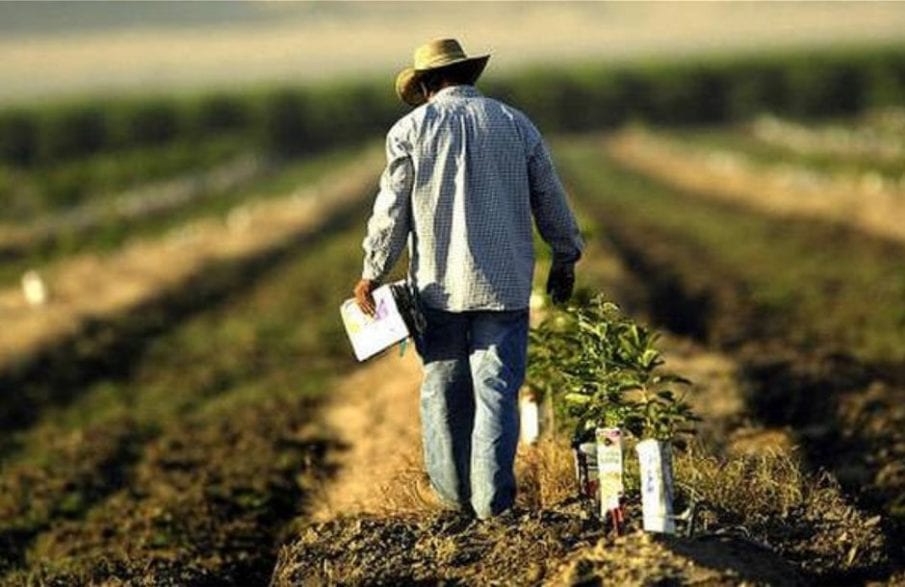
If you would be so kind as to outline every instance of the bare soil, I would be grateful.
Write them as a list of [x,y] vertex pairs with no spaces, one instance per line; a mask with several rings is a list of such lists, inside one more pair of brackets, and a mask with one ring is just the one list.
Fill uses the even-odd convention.
[[900,221],[905,215],[905,196],[901,189],[877,189],[859,182],[817,177],[812,173],[790,169],[788,165],[760,166],[747,162],[742,154],[713,152],[674,142],[651,131],[634,130],[622,133],[608,143],[608,151],[620,164],[692,193],[718,200],[742,204],[762,213],[791,217],[815,218],[849,225],[881,237],[905,242],[905,225]]
[[[322,481],[311,491],[310,519],[319,521],[358,514],[379,514],[400,506],[400,488],[390,485],[405,478],[416,479],[422,474],[420,423],[418,409],[418,395],[420,384],[420,361],[412,347],[402,358],[394,351],[373,361],[349,376],[332,392],[321,418],[324,435],[336,439],[338,449],[327,454],[327,467],[337,472]],[[429,503],[426,488],[424,495],[418,493],[418,483],[407,483],[413,491],[410,505]]]
[[[743,528],[744,517],[725,510],[732,497],[719,500],[714,489],[699,504],[700,527],[695,538],[658,538],[640,531],[640,504],[629,498],[627,535],[617,537],[588,510],[588,504],[577,498],[572,482],[571,458],[566,447],[547,440],[537,447],[520,447],[516,467],[521,491],[516,509],[485,523],[439,508],[432,500],[421,464],[418,412],[418,359],[412,352],[403,359],[390,353],[349,376],[323,408],[327,434],[338,436],[340,449],[327,454],[334,475],[320,481],[297,536],[281,550],[271,583],[277,585],[338,583],[347,584],[596,584],[603,581],[621,584],[796,585],[831,576],[855,548],[884,548],[882,534],[842,497],[834,484],[810,487],[807,480],[796,477],[794,437],[786,427],[765,428],[751,418],[740,383],[740,367],[732,357],[703,347],[689,338],[670,336],[663,343],[669,366],[696,382],[691,396],[703,418],[700,445],[714,461],[690,456],[677,463],[682,476],[690,466],[703,487],[743,485],[750,493],[776,473],[775,482],[793,492],[806,491],[798,510],[784,513],[782,521],[759,520],[757,527]],[[588,274],[593,278],[609,277],[613,290],[630,291],[637,285],[610,249],[597,241],[589,247]],[[759,454],[783,455],[782,467],[763,471],[737,464],[735,473],[727,477],[715,457],[740,459]]]
[[[807,348],[783,337],[790,333],[781,314],[766,313],[747,296],[746,284],[734,277],[733,269],[720,265],[709,252],[681,242],[652,225],[629,222],[611,210],[597,206],[596,216],[632,273],[647,286],[654,322],[713,348],[721,348],[733,365],[742,419],[754,425],[753,432],[744,425],[722,437],[729,447],[748,444],[754,450],[793,448],[812,470],[826,468],[845,490],[851,507],[860,508],[884,533],[882,549],[861,562],[854,553],[855,568],[845,577],[851,582],[858,576],[889,578],[889,573],[903,564],[901,520],[903,480],[901,465],[903,418],[901,407],[905,386],[900,365],[865,364],[836,348],[817,345]],[[840,232],[814,225],[814,235],[825,233],[840,239]],[[831,564],[821,571],[833,575]]]
[[[757,584],[794,585],[801,581],[798,571],[774,552],[732,536],[708,536],[702,539],[658,540],[638,530],[639,504],[629,503],[630,534],[615,539],[571,489],[570,455],[549,445],[520,448],[517,466],[521,492],[517,509],[485,523],[439,508],[432,499],[421,463],[418,411],[419,359],[411,353],[403,359],[390,353],[348,377],[332,395],[324,410],[324,420],[339,440],[337,451],[328,452],[327,463],[338,473],[311,490],[310,515],[295,539],[282,549],[273,577],[273,585],[340,583],[345,584],[572,584],[597,577],[617,577],[628,584],[657,584],[663,581],[730,585],[745,581]],[[726,359],[704,352],[688,341],[672,340],[670,344],[686,372],[700,382],[699,389],[711,389],[713,395],[701,398],[700,407],[714,405],[714,414],[732,421],[742,403],[728,400],[709,401],[728,389],[732,366]],[[568,489],[546,504],[541,486],[563,481]],[[548,466],[558,457],[561,461],[556,470],[537,473],[538,456]]]

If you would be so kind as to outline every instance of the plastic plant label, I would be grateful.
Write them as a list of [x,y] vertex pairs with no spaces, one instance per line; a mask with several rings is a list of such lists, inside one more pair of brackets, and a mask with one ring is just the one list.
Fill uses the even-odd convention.
[[671,534],[676,532],[673,510],[673,483],[671,447],[669,443],[652,439],[648,439],[638,443],[636,447],[639,459],[641,483],[643,522],[644,531]]
[[605,518],[607,514],[621,507],[621,501],[624,493],[623,476],[623,457],[622,436],[620,428],[597,428],[595,432],[600,493],[600,507],[601,518]]
[[520,433],[522,442],[526,444],[535,444],[539,437],[540,431],[539,410],[539,406],[533,397],[524,397],[519,401],[520,421]]

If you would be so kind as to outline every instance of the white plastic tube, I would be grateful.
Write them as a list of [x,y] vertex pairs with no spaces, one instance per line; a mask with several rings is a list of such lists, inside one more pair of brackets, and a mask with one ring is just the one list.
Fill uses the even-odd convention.
[[671,445],[667,442],[650,439],[638,443],[636,447],[639,459],[641,483],[643,518],[643,527],[645,531],[672,534],[676,532],[673,514],[673,483]]
[[533,397],[525,396],[520,401],[520,432],[522,443],[529,445],[534,444],[539,440],[540,430],[539,407]]

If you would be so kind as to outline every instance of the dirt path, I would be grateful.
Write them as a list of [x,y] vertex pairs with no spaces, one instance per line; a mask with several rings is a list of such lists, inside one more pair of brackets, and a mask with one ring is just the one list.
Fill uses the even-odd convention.
[[337,472],[317,488],[312,497],[310,515],[313,520],[322,521],[340,516],[367,513],[378,514],[387,510],[389,494],[399,494],[391,485],[410,471],[421,472],[421,446],[418,396],[421,376],[420,362],[414,349],[409,348],[402,358],[394,349],[366,364],[343,381],[332,394],[323,414],[323,421],[329,435],[336,438],[342,448],[329,457],[328,465]]
[[[423,478],[418,397],[421,378],[420,361],[413,349],[408,349],[402,358],[395,349],[366,364],[345,379],[333,392],[324,409],[322,418],[327,436],[336,439],[339,449],[328,457],[328,468],[336,472],[316,489],[308,512],[313,521],[323,521],[349,515],[394,513],[431,507],[430,492]],[[701,441],[714,454],[746,454],[762,450],[790,453],[794,450],[792,435],[786,429],[771,429],[755,426],[746,421],[744,400],[739,389],[737,366],[731,358],[719,352],[708,350],[687,339],[669,336],[662,344],[668,368],[689,378],[694,384],[689,397],[704,420],[700,427]],[[521,465],[527,450],[522,445],[519,456]]]

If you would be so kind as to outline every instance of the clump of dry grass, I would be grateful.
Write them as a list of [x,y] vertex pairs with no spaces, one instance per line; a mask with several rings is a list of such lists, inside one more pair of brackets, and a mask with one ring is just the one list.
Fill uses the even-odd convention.
[[523,507],[537,509],[548,507],[559,503],[576,494],[577,490],[575,480],[573,459],[570,448],[564,440],[556,438],[543,438],[536,445],[524,447],[516,460],[516,475],[519,487],[518,502]]
[[[766,450],[760,453],[722,458],[711,456],[698,446],[675,454],[674,466],[677,486],[677,504],[695,501],[698,513],[698,536],[724,536],[760,543],[814,576],[857,572],[885,564],[887,550],[878,518],[870,518],[848,501],[833,477],[825,473],[808,474],[795,457],[785,452]],[[568,443],[560,438],[544,438],[538,444],[521,448],[516,463],[516,472],[519,485],[518,507],[534,511],[548,511],[576,496],[572,455]],[[442,510],[419,459],[413,454],[406,465],[380,489],[385,500],[380,515],[396,518],[427,517]],[[631,494],[638,492],[636,459],[626,458],[626,491]]]
[[406,516],[426,514],[439,511],[442,507],[430,485],[429,478],[420,460],[420,455],[407,455],[406,464],[395,473],[389,481],[381,485],[379,489],[383,497],[383,505],[380,509],[379,514],[385,516]]
[[[566,442],[560,439],[544,438],[535,445],[521,447],[515,465],[518,485],[517,506],[528,509],[548,508],[576,495],[576,488],[571,450]],[[405,466],[400,468],[389,481],[378,487],[384,501],[378,513],[385,516],[404,516],[425,514],[443,509],[434,492],[418,455],[407,456]]]
[[878,516],[870,517],[847,500],[837,481],[829,474],[822,472],[812,474],[804,471],[797,459],[786,453],[768,451],[723,459],[703,454],[698,449],[676,455],[675,463],[678,491],[697,502],[703,531],[736,532],[763,543],[808,571],[816,574],[853,572],[885,565],[887,561],[887,547]]
[[804,505],[811,480],[803,473],[798,463],[788,455],[769,450],[756,454],[749,454],[728,459],[720,459],[704,454],[699,448],[683,453],[677,453],[675,461],[676,475],[682,486],[693,498],[732,515],[738,523],[762,523],[777,516],[786,517],[796,508]]

